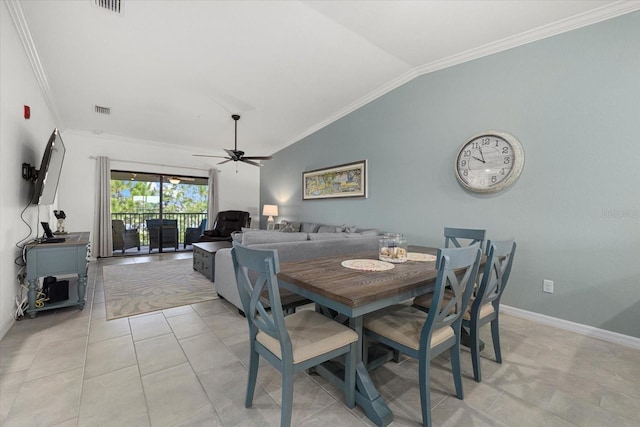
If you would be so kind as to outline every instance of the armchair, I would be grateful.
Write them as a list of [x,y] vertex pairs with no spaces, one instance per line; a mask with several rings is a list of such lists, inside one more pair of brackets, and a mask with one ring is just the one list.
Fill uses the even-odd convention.
[[140,239],[138,229],[126,229],[124,222],[121,220],[112,220],[113,251],[120,250],[124,253],[126,249],[137,247],[138,251],[140,250]]
[[233,210],[222,211],[217,214],[214,224],[211,230],[205,230],[203,234],[200,237],[199,242],[232,241],[231,233],[239,231],[244,227],[250,227],[251,221],[249,212]]
[[207,219],[203,219],[201,222],[199,227],[187,227],[185,231],[184,238],[183,248],[186,249],[187,245],[191,245],[195,243],[199,242],[200,237],[206,229]]
[[[148,219],[146,222],[149,235],[149,252],[155,248],[173,247],[177,252],[178,248],[178,235],[177,220],[173,219],[165,219],[161,220],[157,219]],[[160,229],[162,226],[162,240],[160,240]]]

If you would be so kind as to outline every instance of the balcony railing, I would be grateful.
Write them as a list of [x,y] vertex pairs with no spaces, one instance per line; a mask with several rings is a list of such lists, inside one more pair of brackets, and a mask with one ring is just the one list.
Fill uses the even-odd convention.
[[[146,219],[159,219],[159,213],[130,213],[112,213],[110,218],[123,220],[126,229],[137,228],[140,234],[141,245],[146,246],[149,244],[149,237],[146,225]],[[177,219],[179,244],[184,244],[184,238],[186,229],[190,227],[199,227],[202,220],[207,218],[207,213],[163,213],[163,219]]]

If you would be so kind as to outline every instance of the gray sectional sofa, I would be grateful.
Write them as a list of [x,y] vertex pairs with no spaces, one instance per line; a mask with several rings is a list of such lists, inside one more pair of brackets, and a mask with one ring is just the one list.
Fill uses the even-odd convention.
[[[280,231],[246,230],[233,236],[234,240],[244,245],[259,248],[277,249],[280,262],[295,261],[339,254],[347,254],[378,249],[378,244],[381,234],[378,229],[358,229],[354,226],[334,226],[311,223],[286,223],[280,225]],[[232,249],[220,249],[215,256],[215,276],[214,280],[217,293],[242,311],[242,305],[238,292],[230,253]]]

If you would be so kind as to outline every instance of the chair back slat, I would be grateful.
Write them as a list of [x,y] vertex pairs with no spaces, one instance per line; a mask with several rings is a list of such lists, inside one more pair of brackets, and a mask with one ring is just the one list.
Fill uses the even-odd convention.
[[445,227],[444,230],[445,244],[445,248],[449,248],[451,243],[456,248],[464,247],[458,239],[470,240],[470,242],[466,247],[480,242],[480,248],[482,248],[486,233],[486,230],[482,229],[469,229]]
[[[279,270],[279,263],[277,250],[269,249],[250,249],[234,241],[231,253],[236,275],[237,284],[244,311],[249,322],[251,338],[255,336],[259,330],[280,341],[282,354],[291,354],[291,342],[284,321],[284,316],[280,299],[278,284],[276,275]],[[261,297],[265,289],[267,289],[270,311],[264,306]]]
[[499,301],[508,281],[516,250],[516,244],[514,240],[507,240],[503,241],[487,241],[487,258],[483,272],[483,276],[474,301],[472,308],[479,307],[487,303],[499,304]]
[[[420,348],[424,349],[428,348],[432,332],[443,327],[453,326],[454,331],[459,331],[462,318],[470,298],[474,280],[477,275],[479,262],[482,252],[479,242],[468,247],[460,248],[442,248],[437,251],[436,267],[438,271],[431,308],[428,313],[427,319],[422,329]],[[445,290],[448,286],[451,291],[448,299],[444,298]]]

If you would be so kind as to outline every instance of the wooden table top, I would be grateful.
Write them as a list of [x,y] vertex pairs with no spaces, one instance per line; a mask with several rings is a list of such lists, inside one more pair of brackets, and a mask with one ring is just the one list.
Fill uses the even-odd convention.
[[[278,278],[282,281],[292,284],[307,295],[311,294],[320,296],[348,307],[352,310],[384,300],[399,298],[407,299],[425,292],[434,284],[437,277],[437,271],[435,267],[435,261],[408,261],[404,263],[394,264],[395,268],[390,270],[377,272],[353,270],[342,266],[342,261],[349,259],[378,259],[378,251],[365,252],[349,254],[291,262],[281,262]],[[408,251],[425,253],[436,255],[437,248],[410,246]]]

